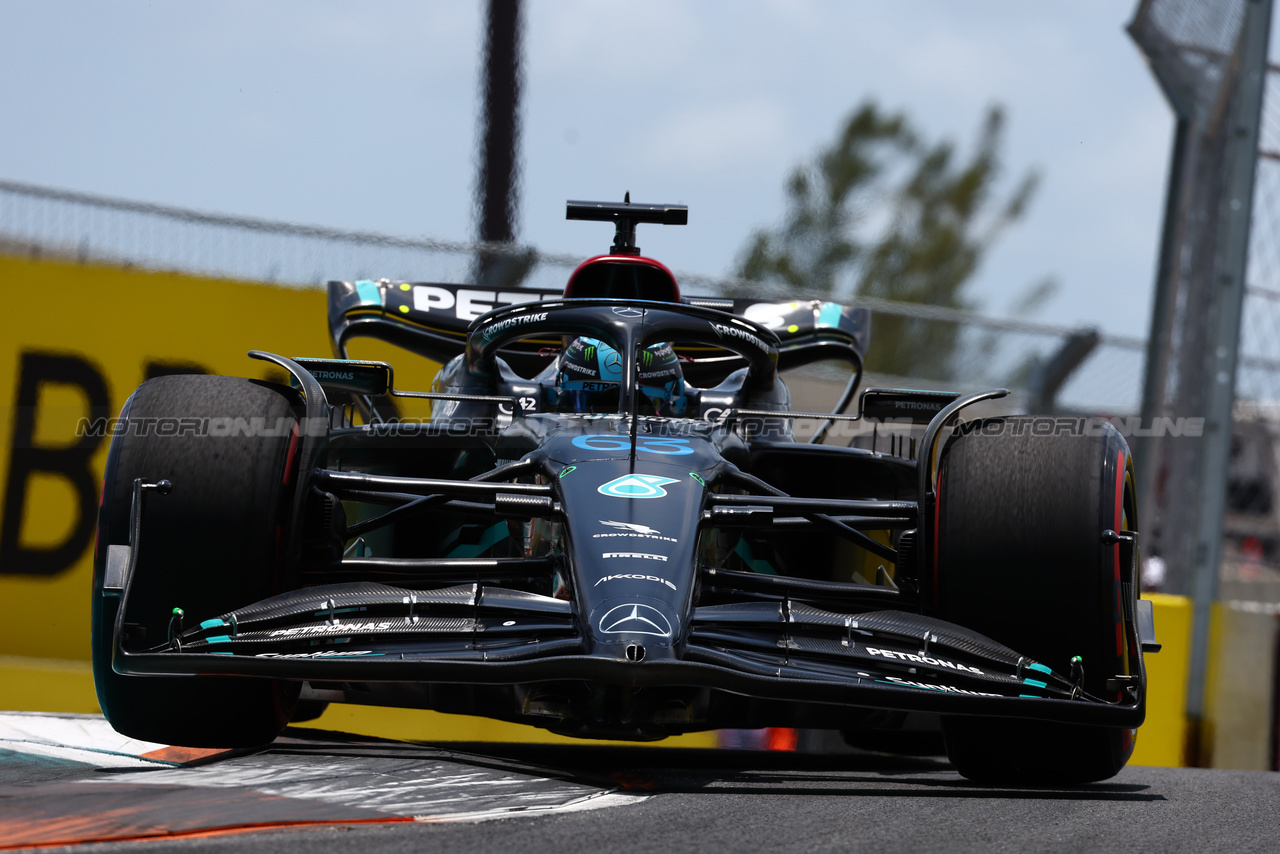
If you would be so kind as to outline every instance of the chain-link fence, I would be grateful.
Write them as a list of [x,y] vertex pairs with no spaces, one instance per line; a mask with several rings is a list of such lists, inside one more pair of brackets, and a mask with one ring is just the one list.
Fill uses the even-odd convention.
[[[1238,279],[1243,286],[1226,487],[1223,509],[1220,592],[1223,597],[1280,601],[1280,495],[1276,495],[1280,451],[1280,280],[1280,67],[1256,68],[1265,58],[1265,32],[1260,52],[1247,53],[1246,13],[1258,14],[1259,0],[1142,0],[1130,28],[1178,118],[1143,411],[1143,416],[1209,415],[1209,435],[1213,434],[1212,393],[1222,371],[1220,355],[1237,344],[1222,333],[1224,316],[1232,310],[1225,286]],[[1218,509],[1204,491],[1210,440],[1151,438],[1138,444],[1144,515],[1144,548],[1166,572],[1149,577],[1173,592],[1192,593],[1196,555],[1203,551],[1205,520]],[[1250,215],[1247,256],[1232,259],[1230,228],[1242,210]],[[1245,100],[1251,82],[1264,72],[1261,119]],[[1233,149],[1246,134],[1257,134],[1258,152]],[[1252,197],[1247,179],[1247,168],[1253,168]]]
[[1260,132],[1259,153],[1256,170],[1247,282],[1249,286],[1242,327],[1242,353],[1246,361],[1237,377],[1236,392],[1238,397],[1249,400],[1273,401],[1280,399],[1280,65],[1270,65],[1268,69]]
[[[0,182],[0,239],[9,253],[54,255],[65,258],[299,287],[313,287],[331,279],[386,278],[427,281],[467,281],[477,252],[486,248],[497,255],[521,260],[528,251],[502,244],[489,246],[343,230],[213,214],[57,190],[10,182]],[[534,275],[526,283],[533,285],[564,278],[577,260],[539,254]]]
[[[390,236],[211,214],[0,181],[0,252],[47,255],[89,262],[117,264],[298,287],[315,287],[330,279],[385,278],[416,281],[471,282],[478,252],[490,252],[507,260],[497,272],[524,287],[559,289],[580,258],[544,253],[525,247],[475,244]],[[1014,406],[1041,409],[1055,398],[1041,381],[1038,369],[1078,330],[1017,319],[1000,319],[952,309],[863,299],[876,316],[905,316],[917,324],[959,327],[958,343],[951,358],[935,376],[900,377],[870,372],[864,384],[898,385],[966,390],[1007,385],[1014,390]],[[1101,336],[1091,354],[1055,395],[1059,408],[1128,416],[1137,410],[1143,341],[1125,336]],[[676,271],[686,293],[792,299],[802,295],[782,287]]]
[[[1245,0],[1209,3],[1192,0],[1143,0],[1129,30],[1147,58],[1178,119],[1144,398],[1143,416],[1150,418],[1205,414],[1212,364],[1203,356],[1210,345],[1217,294],[1213,288],[1228,135],[1225,129],[1234,84],[1230,62],[1238,44]],[[1179,593],[1191,593],[1198,519],[1203,498],[1194,486],[1201,483],[1202,442],[1151,437],[1138,446],[1143,481],[1144,545],[1148,557],[1156,557],[1168,571],[1149,573],[1147,581]]]
[[1280,407],[1275,404],[1280,398],[1280,66],[1268,66],[1261,120],[1246,281],[1248,285],[1241,326],[1241,366],[1237,373],[1234,442],[1225,517],[1221,585],[1221,598],[1280,603]]

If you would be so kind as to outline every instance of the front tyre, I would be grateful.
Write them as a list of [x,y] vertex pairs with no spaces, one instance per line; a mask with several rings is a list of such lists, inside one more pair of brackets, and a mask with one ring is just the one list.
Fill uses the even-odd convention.
[[92,610],[92,651],[95,682],[101,710],[116,730],[133,738],[168,744],[203,747],[247,747],[271,742],[289,721],[298,687],[265,678],[121,676],[112,669],[113,631],[120,599],[102,596],[107,546],[128,544],[133,480],[172,481],[170,494],[149,496],[142,521],[139,552],[125,619],[134,648],[164,644],[173,607],[183,608],[187,627],[273,595],[283,586],[283,545],[297,464],[298,396],[283,386],[233,377],[184,375],[155,378],[138,387],[120,415],[127,429],[113,439],[107,459],[95,557]]
[[[1127,443],[1107,420],[1008,416],[971,422],[946,444],[940,458],[936,510],[936,553],[931,612],[942,618],[976,630],[1065,675],[1071,674],[1073,656],[1082,658],[1085,692],[1112,702],[1121,699],[1117,688],[1107,689],[1107,679],[1138,672],[1125,627],[1125,596],[1137,596],[1125,587],[1120,545],[1104,542],[1102,531],[1136,529],[1132,466]],[[1133,750],[1135,730],[1031,721],[950,716],[942,719],[948,757],[964,777],[996,783],[1075,784],[1107,779],[1120,771]]]

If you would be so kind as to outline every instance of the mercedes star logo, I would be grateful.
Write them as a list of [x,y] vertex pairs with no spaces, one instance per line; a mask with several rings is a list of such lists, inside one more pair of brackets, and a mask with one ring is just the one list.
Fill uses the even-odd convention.
[[668,638],[672,636],[671,624],[662,613],[651,606],[635,603],[616,606],[605,613],[599,624],[600,631],[605,634],[640,634]]
[[633,319],[643,317],[644,313],[643,309],[632,307],[615,307],[612,310],[615,315],[629,319]]

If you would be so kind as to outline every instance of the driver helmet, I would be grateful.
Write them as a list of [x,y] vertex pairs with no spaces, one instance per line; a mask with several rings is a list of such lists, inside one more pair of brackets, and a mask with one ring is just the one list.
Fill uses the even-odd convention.
[[[573,340],[560,356],[556,380],[556,406],[562,412],[589,413],[618,413],[623,364],[621,354],[608,344],[596,338],[580,337]],[[678,357],[669,343],[659,343],[641,351],[638,365],[639,393],[639,413],[671,417],[683,415],[686,407],[684,380]]]

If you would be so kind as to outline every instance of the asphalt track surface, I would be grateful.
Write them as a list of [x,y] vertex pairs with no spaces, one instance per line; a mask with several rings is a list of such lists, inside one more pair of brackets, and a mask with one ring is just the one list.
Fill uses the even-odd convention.
[[0,847],[40,845],[81,852],[280,852],[526,852],[843,851],[1070,851],[1179,852],[1280,850],[1280,774],[1131,767],[1107,783],[1075,788],[1017,789],[978,787],[962,779],[944,761],[868,754],[820,755],[775,752],[527,745],[419,745],[292,731],[267,750],[249,754],[199,754],[76,746],[52,747],[11,728],[0,742]]

